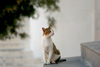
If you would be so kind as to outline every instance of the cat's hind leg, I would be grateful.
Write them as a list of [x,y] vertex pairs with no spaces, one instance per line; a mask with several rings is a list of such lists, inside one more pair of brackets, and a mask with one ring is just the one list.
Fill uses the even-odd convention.
[[61,55],[54,55],[52,58],[51,63],[53,63],[51,64],[58,63],[61,57],[59,56]]
[[57,60],[54,62],[58,63],[61,58],[61,56],[59,56]]

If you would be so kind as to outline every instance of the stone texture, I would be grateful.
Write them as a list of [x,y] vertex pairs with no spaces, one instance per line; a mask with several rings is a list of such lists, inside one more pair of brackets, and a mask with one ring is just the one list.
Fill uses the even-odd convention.
[[6,50],[10,51],[8,50],[17,50],[22,49],[29,48],[29,45],[28,44],[24,44],[23,42],[23,44],[19,43],[4,43],[6,44],[0,43],[0,52],[2,49],[2,51]]
[[83,59],[80,57],[69,57],[71,58],[66,58],[67,61],[58,63],[59,64],[56,64],[44,65],[44,67],[92,67],[87,63],[85,63]]
[[94,31],[95,35],[95,39],[96,41],[100,41],[100,0],[93,0],[95,1],[94,12],[94,19],[95,17],[94,24],[94,28],[95,26],[94,30],[95,29]]
[[[21,57],[22,58],[27,57],[31,57],[32,56],[33,57],[34,57],[31,50],[29,51],[0,51],[0,58],[14,58]],[[29,56],[29,55],[30,55],[30,56]]]
[[91,42],[83,43],[81,45],[81,49],[82,57],[85,61],[89,63],[94,67],[100,67],[100,41],[93,41],[95,42]]

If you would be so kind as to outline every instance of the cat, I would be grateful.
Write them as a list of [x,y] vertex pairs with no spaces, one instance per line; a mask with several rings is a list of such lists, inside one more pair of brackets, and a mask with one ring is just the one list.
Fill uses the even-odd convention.
[[[43,60],[44,64],[51,64],[58,63],[60,60],[61,56],[60,52],[56,47],[51,38],[52,35],[53,37],[54,33],[53,28],[52,30],[50,25],[48,28],[46,28],[42,27],[43,33],[42,40],[41,38],[41,43],[43,55]],[[61,61],[67,61],[65,59]]]

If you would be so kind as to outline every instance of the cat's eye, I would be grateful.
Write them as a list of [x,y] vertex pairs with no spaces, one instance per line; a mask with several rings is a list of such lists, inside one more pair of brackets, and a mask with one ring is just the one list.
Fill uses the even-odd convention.
[[50,30],[50,32],[51,32],[51,31]]

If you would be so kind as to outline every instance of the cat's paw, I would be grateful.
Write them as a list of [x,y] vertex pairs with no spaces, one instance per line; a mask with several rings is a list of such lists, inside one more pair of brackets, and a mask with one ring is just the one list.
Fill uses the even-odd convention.
[[43,63],[44,65],[47,64],[45,61]]
[[55,64],[55,61],[52,61],[52,64]]
[[44,63],[45,66],[47,63]]
[[47,64],[50,64],[50,62],[47,62]]

